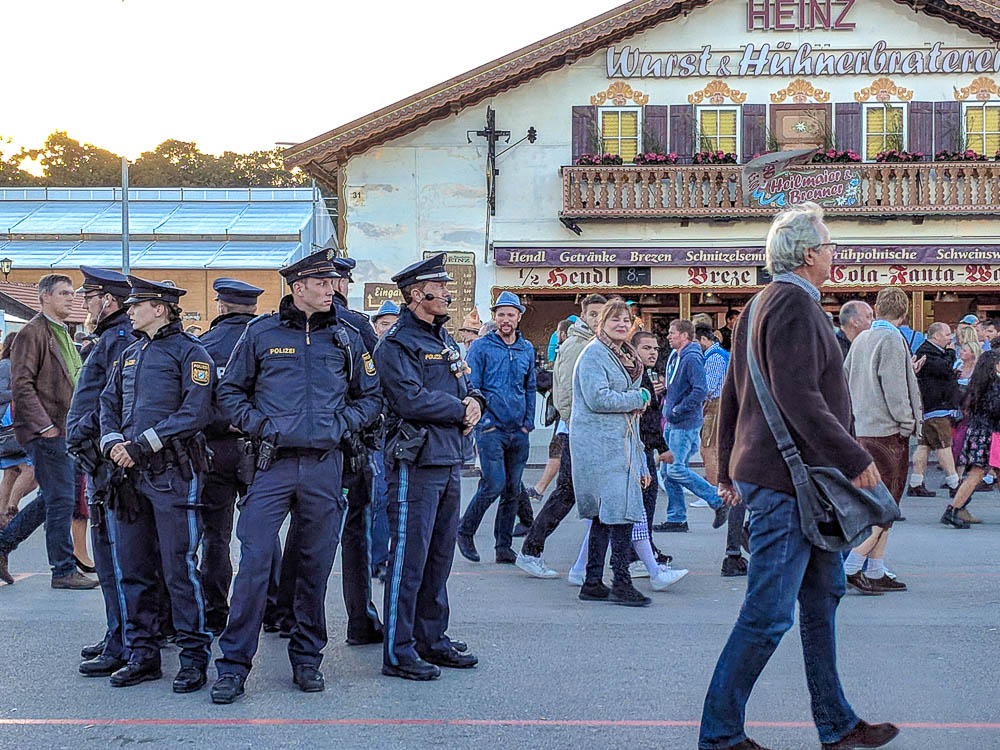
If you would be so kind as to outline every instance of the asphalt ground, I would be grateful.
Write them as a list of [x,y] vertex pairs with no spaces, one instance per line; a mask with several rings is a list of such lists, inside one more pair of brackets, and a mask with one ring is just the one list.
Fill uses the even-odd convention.
[[[293,687],[283,639],[264,634],[245,697],[229,707],[212,705],[207,688],[191,695],[173,695],[169,683],[177,667],[177,650],[164,651],[164,680],[116,690],[103,679],[85,679],[76,672],[80,647],[101,638],[103,611],[100,592],[51,591],[41,531],[10,557],[17,584],[0,588],[0,748],[417,748],[695,748],[702,702],[716,660],[728,636],[743,597],[745,580],[719,577],[725,530],[712,531],[710,510],[689,509],[690,534],[656,534],[656,543],[692,573],[644,610],[580,601],[565,580],[537,580],[492,561],[492,511],[485,519],[476,543],[486,562],[471,564],[458,555],[449,587],[452,609],[450,635],[467,640],[481,662],[474,670],[447,670],[438,682],[416,683],[380,676],[381,646],[346,647],[339,562],[330,583],[327,605],[330,639],[325,658],[326,692],[305,695]],[[1000,495],[977,494],[971,508],[985,523],[964,532],[938,524],[947,495],[931,499],[903,499],[906,520],[893,529],[887,562],[911,590],[871,598],[848,593],[839,609],[839,668],[847,695],[860,715],[873,721],[892,720],[904,728],[890,747],[900,750],[986,750],[1000,747],[998,668],[1000,648]],[[747,709],[749,735],[767,746],[787,750],[820,747],[811,720],[798,633],[794,627],[786,636],[759,681]],[[577,554],[583,528],[572,514],[548,541],[545,560],[564,575]],[[472,497],[476,480],[463,481],[463,505]],[[927,486],[940,486],[941,474],[933,471]]]

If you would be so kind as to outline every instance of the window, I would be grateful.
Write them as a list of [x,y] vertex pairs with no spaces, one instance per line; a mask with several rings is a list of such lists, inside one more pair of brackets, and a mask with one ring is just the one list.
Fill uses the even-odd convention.
[[864,107],[864,157],[865,161],[873,161],[880,152],[894,149],[899,150],[905,150],[906,144],[904,106],[891,104],[871,104]]
[[698,151],[721,151],[739,156],[739,109],[735,107],[698,107]]
[[620,155],[624,163],[631,163],[639,151],[640,115],[640,109],[609,109],[601,108],[600,113],[600,124],[603,153]]
[[965,105],[964,115],[965,135],[965,148],[990,157],[994,156],[1000,148],[1000,103],[970,103]]

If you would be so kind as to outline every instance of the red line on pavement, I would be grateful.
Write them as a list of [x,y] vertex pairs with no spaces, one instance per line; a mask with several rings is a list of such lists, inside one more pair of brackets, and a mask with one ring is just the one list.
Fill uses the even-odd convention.
[[[353,718],[343,719],[227,718],[99,719],[75,719],[71,718],[29,719],[0,719],[0,726],[381,726],[499,726],[522,727],[563,727],[688,728],[701,726],[699,721],[683,720],[593,720],[505,719],[399,719]],[[905,729],[957,729],[1000,730],[1000,722],[899,722],[898,726]],[[749,721],[745,725],[756,728],[812,728],[812,722],[781,722]]]

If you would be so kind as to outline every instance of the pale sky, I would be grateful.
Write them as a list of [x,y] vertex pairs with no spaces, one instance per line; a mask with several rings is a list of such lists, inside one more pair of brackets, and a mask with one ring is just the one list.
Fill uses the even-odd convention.
[[215,153],[272,148],[275,143],[305,140],[613,8],[624,0],[502,0],[493,3],[458,0],[43,0],[1,0],[0,27],[4,29],[5,80],[0,135],[20,146],[37,147],[53,129],[66,130],[70,136],[134,158],[168,138],[195,141],[203,151]]

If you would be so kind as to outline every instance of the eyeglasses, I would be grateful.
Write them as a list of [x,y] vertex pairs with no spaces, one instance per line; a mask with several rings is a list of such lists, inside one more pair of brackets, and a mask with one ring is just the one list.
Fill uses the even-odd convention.
[[818,253],[824,250],[829,249],[831,253],[835,253],[838,247],[838,243],[832,242],[827,243],[821,243],[811,248]]

